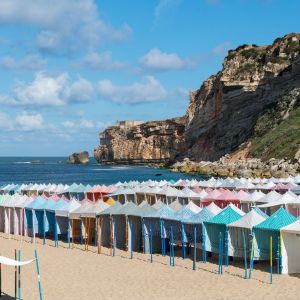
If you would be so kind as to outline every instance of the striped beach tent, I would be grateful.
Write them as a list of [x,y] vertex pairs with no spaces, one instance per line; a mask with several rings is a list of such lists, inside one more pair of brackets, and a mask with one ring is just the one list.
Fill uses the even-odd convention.
[[218,253],[220,240],[220,235],[222,239],[224,244],[223,250],[225,248],[225,256],[228,260],[228,224],[232,223],[236,221],[242,217],[245,213],[230,203],[226,208],[221,211],[220,213],[208,221],[204,221],[205,246],[205,250],[215,253]]
[[280,230],[281,228],[290,224],[296,221],[297,219],[286,211],[284,208],[280,208],[273,214],[264,221],[257,225],[253,227],[254,239],[254,258],[257,260],[264,260],[269,259],[270,253],[270,238],[272,235],[272,242],[273,254],[276,255],[280,249]]

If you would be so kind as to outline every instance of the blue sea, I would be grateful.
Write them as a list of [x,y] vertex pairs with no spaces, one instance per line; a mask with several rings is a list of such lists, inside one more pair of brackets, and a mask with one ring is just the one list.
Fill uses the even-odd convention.
[[0,157],[0,185],[11,183],[57,183],[72,184],[73,182],[93,185],[98,184],[103,184],[107,185],[131,180],[145,181],[150,179],[155,180],[172,180],[197,178],[199,180],[201,176],[192,176],[181,173],[175,173],[165,169],[157,169],[148,167],[134,166],[110,166],[98,164],[92,157],[89,164],[85,165],[74,165],[66,163],[67,157]]

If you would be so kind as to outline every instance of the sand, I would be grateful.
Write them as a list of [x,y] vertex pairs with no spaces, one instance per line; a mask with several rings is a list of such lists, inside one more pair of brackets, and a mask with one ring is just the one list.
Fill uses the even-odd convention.
[[[153,256],[153,263],[149,262],[150,256],[134,252],[134,258],[129,260],[129,253],[117,249],[116,257],[109,256],[109,249],[103,248],[103,254],[97,255],[95,247],[90,247],[89,251],[83,251],[81,245],[75,245],[75,249],[67,249],[66,244],[61,242],[59,249],[52,247],[53,241],[47,240],[47,246],[42,246],[42,241],[37,239],[35,246],[27,240],[20,243],[14,235],[10,241],[3,232],[0,236],[0,253],[5,256],[14,258],[14,249],[21,249],[22,260],[28,260],[34,258],[34,248],[38,251],[40,266],[43,299],[57,299],[61,300],[68,299],[152,299],[247,299],[299,299],[300,278],[296,276],[278,275],[273,275],[273,284],[269,285],[269,273],[255,269],[252,280],[244,280],[243,262],[234,262],[235,266],[224,268],[224,275],[217,275],[218,265],[212,261],[204,264],[198,260],[196,272],[192,270],[192,263],[190,259],[183,260],[179,257],[175,257],[175,267],[169,267],[169,258],[158,255]],[[22,267],[22,299],[38,299],[37,278],[35,264]],[[1,299],[11,299],[14,295],[14,267],[2,266],[2,291],[8,296]]]

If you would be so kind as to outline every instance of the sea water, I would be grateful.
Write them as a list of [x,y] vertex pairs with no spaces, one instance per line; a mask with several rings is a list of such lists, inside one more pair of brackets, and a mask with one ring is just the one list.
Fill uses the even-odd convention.
[[167,169],[159,169],[142,166],[111,166],[98,164],[92,157],[89,164],[80,165],[67,164],[67,157],[0,157],[0,185],[11,183],[57,183],[72,184],[73,182],[94,185],[99,184],[103,184],[107,185],[131,180],[145,181],[150,179],[155,180],[167,180],[190,179],[194,178],[198,180],[202,178],[199,176],[193,176],[181,173],[174,173]]

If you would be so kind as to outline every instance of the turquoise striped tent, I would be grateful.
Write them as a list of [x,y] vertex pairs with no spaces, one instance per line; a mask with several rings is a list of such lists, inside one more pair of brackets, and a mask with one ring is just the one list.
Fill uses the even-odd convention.
[[215,253],[218,253],[220,240],[220,233],[224,242],[224,246],[226,258],[228,258],[228,227],[227,225],[240,219],[244,213],[237,208],[232,205],[229,205],[224,209],[217,215],[208,221],[203,222],[205,227],[204,230],[205,250]]
[[269,259],[270,255],[270,238],[272,235],[272,250],[274,256],[278,256],[278,252],[280,247],[280,229],[285,226],[289,225],[297,220],[294,216],[288,213],[284,208],[280,208],[273,214],[264,221],[257,225],[253,227],[254,241],[254,259],[259,260],[265,260]]

